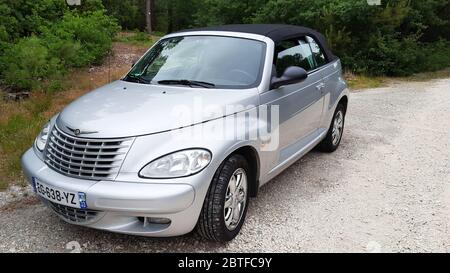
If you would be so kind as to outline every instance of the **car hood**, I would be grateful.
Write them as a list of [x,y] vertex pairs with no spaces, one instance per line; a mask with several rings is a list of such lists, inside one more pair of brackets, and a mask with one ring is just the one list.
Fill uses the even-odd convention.
[[258,89],[239,90],[235,89],[230,90],[193,88],[180,86],[149,85],[120,81],[116,81],[91,92],[74,101],[61,112],[56,122],[60,129],[72,134],[74,130],[80,130],[80,137],[97,138],[108,138],[137,136],[162,132],[180,128],[215,119],[238,112],[258,104]]

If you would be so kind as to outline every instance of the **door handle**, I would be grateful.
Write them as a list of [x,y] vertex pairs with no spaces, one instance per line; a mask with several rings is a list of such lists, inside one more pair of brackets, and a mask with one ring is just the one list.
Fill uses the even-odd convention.
[[321,83],[317,85],[316,88],[316,89],[320,91],[322,89],[326,86],[325,85],[324,83]]

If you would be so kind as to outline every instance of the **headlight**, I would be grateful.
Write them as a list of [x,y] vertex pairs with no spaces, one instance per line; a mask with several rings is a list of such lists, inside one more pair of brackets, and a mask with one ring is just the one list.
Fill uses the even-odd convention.
[[42,152],[44,149],[46,145],[48,139],[50,128],[50,123],[46,124],[38,136],[35,142],[36,146],[37,149]]
[[141,177],[148,178],[173,178],[189,176],[197,173],[204,169],[210,162],[212,157],[209,151],[202,149],[191,149],[177,152],[164,156],[151,162],[142,169],[139,174]]

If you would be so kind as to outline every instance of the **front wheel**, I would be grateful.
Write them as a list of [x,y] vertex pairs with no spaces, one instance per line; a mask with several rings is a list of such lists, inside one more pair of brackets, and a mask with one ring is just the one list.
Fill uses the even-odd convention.
[[204,238],[215,241],[229,241],[236,237],[240,230],[244,221],[246,214],[249,200],[248,196],[249,180],[248,181],[249,168],[248,164],[244,157],[240,155],[233,155],[224,162],[214,176],[209,189],[198,221],[197,228],[198,233]]
[[335,111],[330,127],[326,136],[324,140],[318,145],[318,149],[321,151],[330,153],[335,151],[338,147],[341,141],[344,130],[345,120],[345,108],[342,104],[338,104]]

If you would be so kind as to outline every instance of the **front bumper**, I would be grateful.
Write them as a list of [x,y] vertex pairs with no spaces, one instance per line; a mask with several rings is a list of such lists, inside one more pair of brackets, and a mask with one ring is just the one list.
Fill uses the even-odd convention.
[[[95,181],[72,178],[63,175],[50,169],[36,154],[33,149],[29,149],[22,158],[22,167],[25,175],[31,184],[33,178],[58,188],[69,191],[86,193],[86,199],[89,211],[95,211],[95,217],[85,222],[73,222],[58,214],[63,220],[71,223],[114,232],[145,236],[160,237],[176,236],[186,234],[193,230],[197,222],[203,203],[203,194],[196,194],[196,189],[191,185],[198,185],[199,181],[187,181],[197,179],[205,180],[209,178],[201,175],[189,177],[179,183],[164,183],[164,181],[152,181],[155,183],[135,183],[112,181]],[[151,223],[147,221],[142,221],[145,217],[170,219],[170,224]],[[48,205],[52,206],[48,201],[42,200]]]

